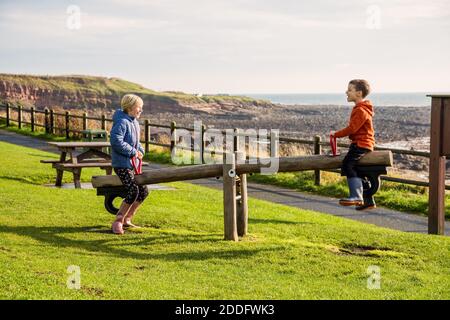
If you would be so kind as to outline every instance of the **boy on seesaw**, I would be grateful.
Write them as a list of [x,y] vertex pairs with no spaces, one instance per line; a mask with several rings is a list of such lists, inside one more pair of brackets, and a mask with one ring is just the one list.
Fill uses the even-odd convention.
[[340,199],[339,204],[345,206],[350,206],[355,205],[357,210],[371,209],[376,207],[374,204],[364,205],[363,196],[363,188],[362,179],[358,177],[357,173],[355,169],[358,161],[367,153],[373,150],[375,142],[374,137],[374,132],[372,120],[374,113],[372,103],[364,98],[370,93],[370,87],[367,81],[362,79],[354,79],[349,82],[346,93],[348,102],[354,102],[355,105],[352,110],[348,127],[330,134],[337,138],[348,137],[352,142],[348,152],[343,161],[342,168],[342,173],[346,175],[350,194],[348,198]]

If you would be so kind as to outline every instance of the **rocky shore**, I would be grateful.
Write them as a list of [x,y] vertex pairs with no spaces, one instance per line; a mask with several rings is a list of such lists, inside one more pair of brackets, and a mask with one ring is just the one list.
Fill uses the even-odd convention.
[[[270,106],[241,109],[216,111],[212,114],[207,112],[169,113],[160,113],[147,109],[144,116],[157,123],[168,123],[175,120],[178,125],[190,127],[198,120],[210,127],[222,128],[263,129],[280,129],[280,135],[310,139],[317,135],[321,136],[323,141],[327,141],[330,130],[337,130],[343,128],[347,125],[352,108],[351,106],[315,105],[308,106],[302,105],[274,105]],[[382,107],[375,107],[374,124],[377,145],[392,148],[429,151],[430,107],[400,107],[396,106]],[[393,155],[397,169],[413,170],[423,176],[427,174],[429,162],[427,158],[407,155]],[[348,142],[348,139],[342,139],[342,143]]]
[[[204,124],[220,128],[230,128],[279,129],[283,135],[311,138],[316,135],[326,138],[331,130],[337,130],[345,127],[348,123],[352,106],[337,106],[273,105],[271,106],[257,107],[242,109],[228,110],[212,114],[205,112],[182,113],[182,114],[152,112],[152,110],[145,110],[145,116],[157,122],[165,123],[174,121],[184,126],[192,126],[195,120],[201,120]],[[429,137],[430,115],[430,107],[375,107],[374,124],[377,144],[390,143],[398,141],[411,142],[424,138]],[[410,146],[414,147],[415,143]]]

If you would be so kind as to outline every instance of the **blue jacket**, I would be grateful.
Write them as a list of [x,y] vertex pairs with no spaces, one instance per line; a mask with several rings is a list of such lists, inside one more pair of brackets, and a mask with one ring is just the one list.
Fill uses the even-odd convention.
[[135,156],[138,149],[144,155],[144,151],[139,141],[140,134],[140,127],[138,121],[120,109],[117,109],[113,116],[113,124],[110,135],[110,141],[112,149],[111,155],[112,159],[112,168],[126,168],[133,169],[130,159]]

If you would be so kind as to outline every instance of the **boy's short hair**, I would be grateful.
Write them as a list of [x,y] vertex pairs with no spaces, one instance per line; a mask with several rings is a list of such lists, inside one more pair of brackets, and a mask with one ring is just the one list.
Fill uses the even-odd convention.
[[133,107],[136,103],[143,105],[143,100],[138,96],[134,94],[127,94],[123,96],[121,100],[121,106],[124,112],[128,113]]
[[348,83],[354,85],[356,91],[362,91],[363,97],[364,99],[370,92],[370,86],[368,82],[366,80],[362,79],[353,79]]

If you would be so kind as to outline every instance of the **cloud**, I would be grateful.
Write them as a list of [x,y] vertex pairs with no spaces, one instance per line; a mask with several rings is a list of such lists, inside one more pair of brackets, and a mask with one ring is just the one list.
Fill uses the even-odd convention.
[[[120,0],[75,1],[81,10],[81,29],[73,30],[67,29],[67,2],[45,1],[43,2],[0,2],[0,41],[10,44],[0,52],[0,66],[22,68],[24,60],[29,58],[49,62],[45,67],[50,70],[89,70],[93,73],[126,74],[156,84],[164,78],[164,86],[182,89],[186,83],[202,92],[202,86],[227,92],[226,84],[253,88],[286,87],[286,91],[292,91],[296,79],[302,78],[301,86],[337,81],[330,73],[342,74],[345,79],[347,74],[357,72],[399,74],[427,60],[429,73],[450,65],[443,57],[450,48],[442,39],[449,31],[450,2],[441,0],[424,2],[417,0],[353,0],[343,1],[325,0],[309,1],[287,0],[191,0]],[[381,29],[375,31],[366,29],[367,9],[371,5],[379,5],[381,16]]]

